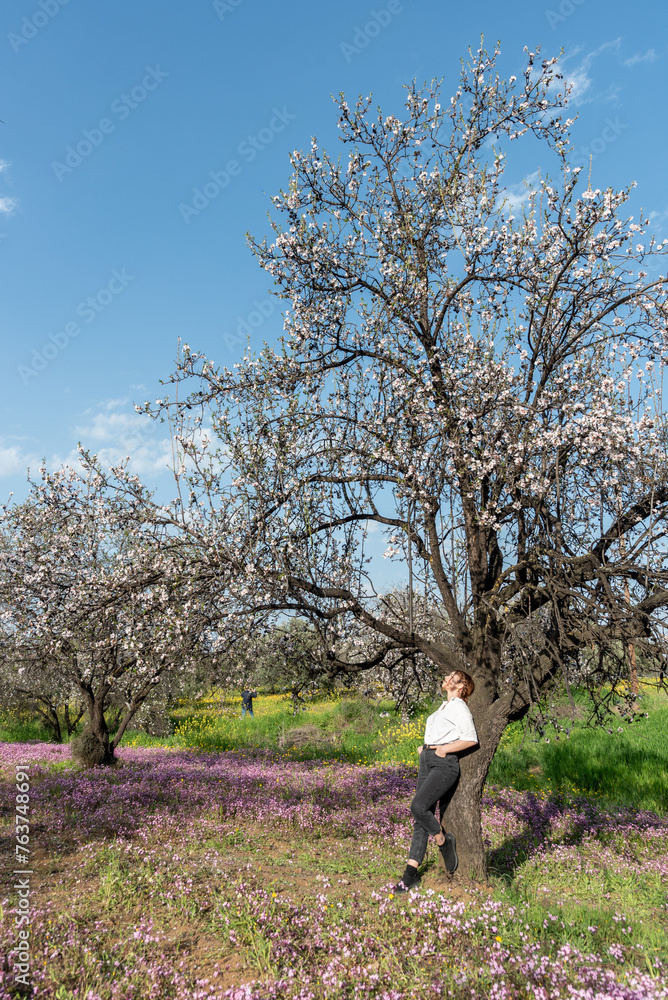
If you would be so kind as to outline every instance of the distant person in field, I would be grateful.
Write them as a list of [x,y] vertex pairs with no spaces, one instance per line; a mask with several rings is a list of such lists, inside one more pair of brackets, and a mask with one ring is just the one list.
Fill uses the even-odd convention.
[[253,698],[258,698],[258,693],[255,691],[246,690],[242,692],[242,713],[241,717],[243,718],[248,710],[250,717],[254,717],[253,706]]
[[393,892],[405,892],[419,884],[418,868],[425,855],[429,836],[434,836],[447,870],[452,873],[457,869],[458,863],[454,834],[444,833],[435,815],[435,806],[457,782],[459,775],[459,754],[478,744],[478,739],[472,715],[466,702],[475,689],[471,676],[463,671],[455,671],[445,676],[441,687],[447,698],[437,711],[430,715],[426,722],[424,744],[418,748],[419,768],[416,792],[410,807],[414,820],[414,829],[408,861],[403,875]]

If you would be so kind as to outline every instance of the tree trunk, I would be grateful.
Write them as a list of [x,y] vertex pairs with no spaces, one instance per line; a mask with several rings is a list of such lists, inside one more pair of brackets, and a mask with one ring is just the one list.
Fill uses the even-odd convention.
[[95,708],[93,715],[93,730],[105,749],[105,759],[104,763],[111,762],[114,757],[113,749],[110,747],[109,736],[106,720],[104,714],[103,702],[96,699]]
[[[441,802],[441,816],[443,829],[455,835],[460,874],[475,881],[484,881],[486,877],[486,854],[482,836],[481,815],[481,802],[487,768],[475,761],[474,754],[467,759],[460,760],[461,774],[454,792],[447,803]],[[443,861],[439,853],[438,860],[441,868],[445,871]]]
[[75,706],[73,715],[70,714],[69,702],[66,700],[64,707],[64,720],[68,738],[70,738],[76,729],[79,722],[85,713],[85,704],[79,704]]
[[149,695],[154,688],[154,682],[156,678],[160,676],[161,669],[153,674],[140,690],[133,698],[118,726],[111,745],[112,755],[118,745],[129,723],[146,700]]
[[[54,742],[58,743],[62,743],[62,734],[57,712],[57,708],[52,703],[45,699],[37,696],[34,703],[34,708],[41,717],[45,725],[52,735]],[[40,701],[44,707],[40,707]]]
[[96,736],[104,750],[104,758],[101,763],[104,764],[110,764],[114,762],[114,753],[113,749],[110,745],[108,728],[104,714],[104,702],[106,698],[106,690],[101,698],[99,690],[95,697],[91,699],[88,705],[89,726],[92,733]]
[[[481,802],[488,770],[508,721],[507,716],[501,712],[498,702],[484,706],[484,693],[476,690],[477,706],[472,698],[471,707],[479,739],[479,746],[460,757],[460,778],[454,791],[447,801],[441,801],[441,818],[443,829],[455,835],[460,874],[475,881],[486,881],[486,853],[483,840],[481,818]],[[444,864],[439,853],[438,860],[443,871]]]
[[140,699],[135,699],[126,711],[117,728],[111,745],[113,753],[119,744],[127,727],[145,700],[145,696]]

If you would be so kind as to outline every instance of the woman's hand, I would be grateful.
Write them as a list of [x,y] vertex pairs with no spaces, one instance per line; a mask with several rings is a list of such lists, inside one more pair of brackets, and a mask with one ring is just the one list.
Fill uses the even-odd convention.
[[420,745],[422,746],[419,746],[417,751],[420,755],[424,748],[424,745]]
[[442,758],[446,756],[448,752],[446,746],[447,745],[441,745],[436,748],[436,755]]

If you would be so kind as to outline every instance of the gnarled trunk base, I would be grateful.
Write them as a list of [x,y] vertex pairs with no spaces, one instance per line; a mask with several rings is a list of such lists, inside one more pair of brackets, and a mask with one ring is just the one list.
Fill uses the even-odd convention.
[[[474,766],[472,760],[462,761],[460,778],[452,795],[447,803],[441,803],[441,820],[444,831],[454,834],[459,864],[457,874],[475,881],[486,881],[486,854],[483,840],[481,818],[481,802],[485,773],[481,777],[479,768]],[[439,865],[445,873],[444,864],[439,852],[438,859]]]
[[[458,874],[474,881],[487,881],[486,852],[483,839],[481,816],[481,802],[488,770],[508,721],[499,711],[497,703],[481,704],[483,693],[476,690],[478,704],[471,704],[479,740],[479,747],[462,755],[460,762],[460,778],[453,793],[446,801],[442,801],[440,811],[442,826],[445,831],[454,834],[459,863]],[[438,861],[441,868],[445,871],[443,860],[439,853]]]

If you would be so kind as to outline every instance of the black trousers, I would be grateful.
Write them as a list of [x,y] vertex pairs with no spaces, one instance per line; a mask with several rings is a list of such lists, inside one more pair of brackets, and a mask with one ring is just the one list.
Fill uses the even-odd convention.
[[419,769],[416,792],[410,807],[414,820],[414,831],[411,843],[409,858],[421,863],[425,855],[429,836],[436,836],[441,830],[441,826],[435,815],[436,804],[441,800],[441,812],[453,791],[459,776],[459,760],[455,754],[447,754],[443,757],[439,757],[434,750],[425,747],[420,754]]

